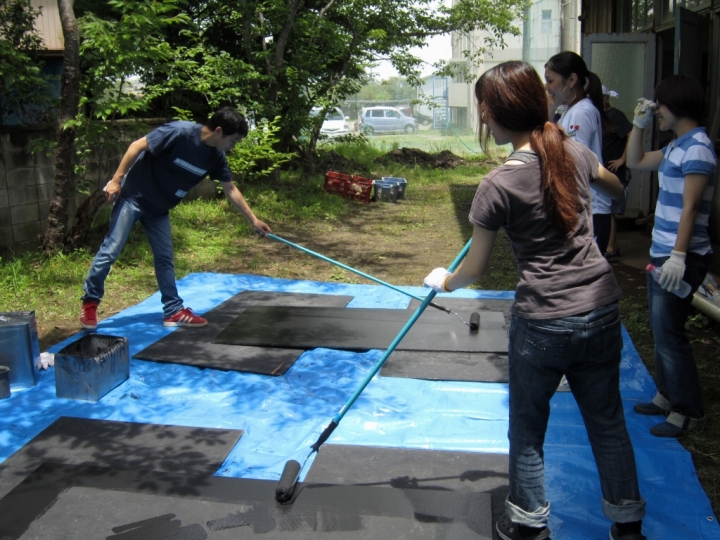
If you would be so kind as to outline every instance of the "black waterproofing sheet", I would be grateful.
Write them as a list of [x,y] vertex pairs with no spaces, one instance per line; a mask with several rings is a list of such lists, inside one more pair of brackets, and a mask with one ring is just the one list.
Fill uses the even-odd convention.
[[[223,331],[214,339],[213,343],[300,348],[325,348],[360,351],[371,349],[386,349],[407,323],[413,312],[409,310],[386,309],[250,306],[242,313]],[[405,350],[507,353],[507,334],[505,328],[505,319],[502,313],[489,311],[481,313],[479,331],[473,332],[455,316],[432,308],[427,308],[409,330],[396,349]],[[471,312],[459,313],[464,321],[469,321]]]
[[465,493],[488,493],[492,499],[492,524],[489,509],[479,508],[480,518],[490,530],[493,524],[505,512],[505,500],[509,491],[508,468],[508,456],[504,454],[461,452],[384,447],[325,444],[320,449],[305,479],[306,483],[328,483],[411,489],[444,490]]
[[405,538],[436,540],[491,539],[490,518],[491,496],[487,493],[467,493],[436,489],[351,486],[306,483],[298,485],[296,498],[292,504],[280,505],[274,501],[275,481],[216,477],[197,477],[137,470],[127,471],[102,467],[50,464],[43,464],[0,501],[0,527],[7,540],[25,539],[46,540],[65,538],[76,540],[148,540],[162,538],[186,540],[264,538],[269,539],[308,540],[321,538],[342,539],[395,540]]
[[228,454],[243,434],[242,430],[187,427],[68,417],[60,417],[0,465],[0,496],[5,495],[43,462],[50,463],[78,465],[82,464],[128,470],[148,470],[170,473],[180,473],[190,476],[202,476],[214,473],[220,468]]
[[278,376],[284,374],[288,369],[306,349],[301,347],[293,349],[284,348],[230,345],[212,342],[212,340],[241,314],[247,307],[258,305],[283,306],[311,306],[344,307],[352,300],[352,296],[256,291],[243,291],[202,315],[209,322],[205,327],[195,328],[179,328],[138,353],[132,358],[161,362],[185,364],[199,367],[255,373]]
[[[462,352],[412,351],[395,350],[383,365],[380,374],[386,377],[401,377],[417,379],[484,382],[508,382],[508,358],[506,353],[475,352],[471,353]],[[464,299],[442,298],[436,300],[439,304],[456,312],[471,313],[476,311],[482,315],[486,311],[502,312],[505,318],[506,341],[513,300],[501,299]],[[408,308],[413,313],[421,303],[413,299]]]

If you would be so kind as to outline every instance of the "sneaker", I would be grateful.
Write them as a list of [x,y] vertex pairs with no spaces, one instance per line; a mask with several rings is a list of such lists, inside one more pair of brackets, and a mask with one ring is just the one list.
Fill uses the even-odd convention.
[[549,539],[550,531],[547,527],[536,529],[531,529],[532,532],[525,535],[521,534],[519,525],[511,521],[507,515],[503,514],[496,524],[496,530],[502,540],[542,540]]
[[84,301],[82,305],[82,309],[80,319],[80,323],[83,328],[88,329],[97,329],[97,314],[98,302],[94,301]]
[[621,250],[617,249],[611,252],[607,250],[604,256],[608,261],[616,260],[619,259],[620,255],[620,251]]
[[200,327],[207,325],[207,320],[194,314],[194,312],[189,308],[183,308],[170,317],[164,319],[163,324],[167,327],[185,326]]
[[664,415],[666,416],[670,413],[671,405],[670,401],[658,391],[651,401],[648,403],[639,403],[634,405],[633,409],[636,413],[644,415]]
[[653,436],[662,437],[674,438],[684,434],[689,431],[692,431],[701,428],[704,422],[705,418],[698,419],[694,419],[672,411],[668,416],[667,420],[650,428],[650,432]]
[[667,415],[669,411],[662,408],[654,403],[650,402],[648,403],[639,403],[634,405],[633,409],[636,413],[644,415]]
[[619,535],[617,529],[617,525],[613,524],[610,530],[609,540],[647,540],[647,537],[639,533],[634,533]]

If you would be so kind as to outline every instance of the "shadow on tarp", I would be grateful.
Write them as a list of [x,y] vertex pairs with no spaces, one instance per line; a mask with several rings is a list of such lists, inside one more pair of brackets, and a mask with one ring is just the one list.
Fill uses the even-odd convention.
[[[95,404],[56,398],[53,369],[43,373],[36,387],[15,392],[0,404],[0,461],[8,457],[61,415],[145,423],[237,429],[246,431],[216,475],[277,480],[288,459],[304,459],[310,447],[384,352],[375,350],[362,353],[320,349],[305,352],[282,378],[133,360],[130,378]],[[337,444],[494,453],[507,453],[507,384],[416,380],[375,376],[326,444]],[[624,329],[624,345],[621,369],[621,388],[629,429],[634,442],[643,493],[649,504],[644,527],[649,538],[681,538],[720,539],[720,530],[708,500],[699,483],[689,454],[676,441],[653,438],[647,430],[658,419],[634,415],[631,405],[654,395],[655,386]],[[558,393],[553,399],[546,444],[547,494],[552,503],[551,528],[558,539],[605,538],[609,524],[601,512],[599,481],[581,417],[571,393]],[[187,306],[202,314],[243,290],[257,290],[354,296],[348,308],[360,307],[405,309],[409,297],[381,286],[285,280],[249,275],[192,274],[177,282]],[[98,333],[127,336],[131,356],[173,330],[162,326],[159,293],[99,324]],[[512,298],[514,293],[465,290],[446,295],[451,298]],[[49,349],[54,353],[84,334],[80,333]],[[405,287],[408,292],[423,297],[429,290],[419,287]]]

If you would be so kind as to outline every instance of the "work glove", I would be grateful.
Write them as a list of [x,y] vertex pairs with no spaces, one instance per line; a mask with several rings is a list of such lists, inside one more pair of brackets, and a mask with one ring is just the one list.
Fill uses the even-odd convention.
[[650,100],[643,98],[638,98],[638,104],[634,111],[634,115],[633,124],[641,129],[645,129],[652,121],[653,111],[657,108],[657,104]]
[[658,284],[665,290],[670,291],[677,289],[684,276],[686,264],[685,263],[686,255],[685,253],[673,250],[670,257],[661,267],[661,274],[658,280]]
[[435,268],[429,275],[425,277],[424,281],[424,285],[431,288],[435,291],[440,293],[445,292],[450,292],[445,286],[445,281],[453,274],[444,268]]

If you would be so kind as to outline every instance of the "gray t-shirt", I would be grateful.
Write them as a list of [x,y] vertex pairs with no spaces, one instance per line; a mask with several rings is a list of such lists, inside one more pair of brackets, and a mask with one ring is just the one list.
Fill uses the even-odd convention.
[[575,177],[579,187],[580,202],[579,223],[575,231],[566,235],[552,224],[543,204],[539,161],[517,165],[503,165],[486,176],[477,189],[468,219],[475,225],[492,232],[504,228],[510,240],[517,262],[520,279],[516,288],[515,301],[512,311],[515,315],[530,319],[552,319],[581,314],[616,301],[622,294],[609,264],[601,254],[593,238],[590,184],[597,179],[598,160],[594,153],[578,143],[566,141],[565,146],[575,162]]

